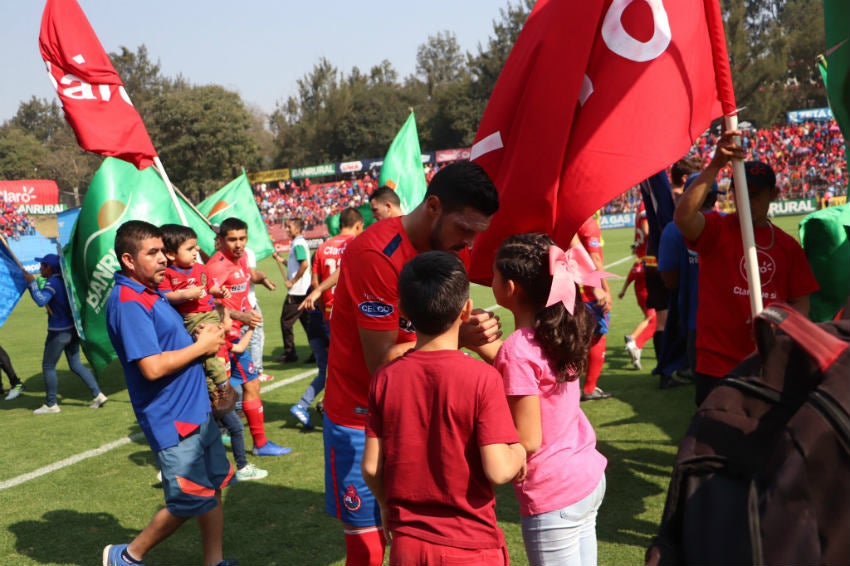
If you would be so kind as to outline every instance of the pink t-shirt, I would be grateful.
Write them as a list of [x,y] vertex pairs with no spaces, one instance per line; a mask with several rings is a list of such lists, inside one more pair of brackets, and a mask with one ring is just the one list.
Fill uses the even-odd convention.
[[526,480],[513,484],[522,516],[530,516],[564,508],[583,499],[597,487],[603,475],[607,462],[605,457],[596,450],[596,438],[592,426],[580,407],[580,385],[578,380],[559,383],[534,336],[533,328],[521,328],[510,335],[499,350],[493,365],[502,373],[506,396],[539,396],[542,422],[542,443],[539,449],[528,457],[528,468]]

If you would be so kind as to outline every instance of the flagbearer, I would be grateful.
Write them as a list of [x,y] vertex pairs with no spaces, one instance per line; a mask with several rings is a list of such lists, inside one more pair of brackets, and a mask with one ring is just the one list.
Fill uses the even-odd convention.
[[41,290],[34,276],[26,271],[23,272],[32,298],[39,307],[46,307],[48,314],[48,331],[43,354],[42,367],[45,382],[46,400],[44,405],[34,411],[36,415],[57,413],[61,411],[57,400],[58,378],[56,367],[63,352],[71,370],[82,379],[94,397],[89,408],[98,409],[107,401],[107,397],[103,394],[91,371],[82,364],[80,353],[80,342],[74,323],[69,300],[60,269],[60,257],[56,254],[48,254],[41,258],[36,258],[41,264],[40,270],[41,276],[48,279]]
[[219,430],[212,417],[202,361],[203,356],[214,355],[224,343],[224,331],[217,325],[200,325],[194,339],[186,330],[181,316],[157,289],[165,274],[166,260],[160,229],[146,222],[133,220],[125,223],[116,231],[114,250],[121,265],[106,306],[108,335],[122,366],[131,403],[139,423],[152,449],[161,472],[166,507],[158,511],[141,533],[128,544],[108,545],[103,549],[102,566],[128,566],[140,564],[147,552],[172,534],[190,517],[197,517],[202,540],[204,566],[233,566],[223,559],[222,544],[224,519],[220,491],[234,480],[234,471],[226,456]]
[[[734,136],[741,136],[740,131],[727,131],[721,138],[711,162],[678,201],[674,216],[674,221],[691,248],[699,254],[698,297],[695,390],[695,401],[698,407],[723,376],[756,349],[752,333],[752,319],[749,299],[750,289],[743,267],[744,253],[739,215],[735,213],[724,216],[705,213],[700,209],[717,175],[732,159],[743,159],[746,151],[734,142]],[[786,302],[805,316],[809,312],[809,294],[819,289],[800,243],[772,223],[768,217],[769,206],[778,194],[774,170],[767,164],[757,160],[744,163],[752,218],[742,220],[752,222],[759,270],[761,274],[761,291],[764,307],[776,302]]]

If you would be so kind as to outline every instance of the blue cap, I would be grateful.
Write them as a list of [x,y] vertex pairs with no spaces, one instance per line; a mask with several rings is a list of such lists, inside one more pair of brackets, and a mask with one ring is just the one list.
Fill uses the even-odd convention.
[[54,273],[60,273],[60,257],[56,254],[47,254],[43,257],[35,258],[35,261],[48,265]]

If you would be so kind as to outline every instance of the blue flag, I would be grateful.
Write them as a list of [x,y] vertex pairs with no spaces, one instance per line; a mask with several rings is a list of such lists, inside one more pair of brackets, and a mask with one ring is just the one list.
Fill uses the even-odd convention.
[[2,326],[20,299],[26,288],[26,282],[22,273],[17,263],[4,244],[0,244],[0,326]]

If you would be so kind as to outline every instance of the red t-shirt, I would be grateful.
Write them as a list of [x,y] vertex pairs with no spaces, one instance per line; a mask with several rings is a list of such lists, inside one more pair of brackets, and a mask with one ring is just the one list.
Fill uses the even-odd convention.
[[[737,214],[726,215],[706,214],[705,229],[696,242],[689,242],[689,246],[699,254],[699,265],[697,327],[697,372],[721,378],[756,349],[752,333],[752,321],[748,287],[745,270],[742,238]],[[775,302],[784,302],[810,294],[819,289],[803,250],[795,239],[772,224],[755,228],[755,241],[757,245],[757,257],[761,278],[763,303],[765,307]]]
[[[340,234],[330,238],[319,246],[313,257],[312,271],[318,278],[320,282],[325,280],[333,274],[339,268],[343,252],[347,244],[355,236],[352,234]],[[323,292],[322,297],[324,319],[328,320],[332,309],[334,296],[334,287]]]
[[[221,299],[221,304],[229,309],[241,312],[249,312],[251,308],[248,298],[250,283],[250,269],[247,263],[247,258],[244,254],[237,260],[232,260],[227,257],[219,250],[209,260],[207,264],[207,272],[214,285],[230,289],[231,296],[226,299]],[[241,326],[241,322],[233,320],[233,327],[238,330]]]
[[344,256],[345,267],[340,271],[340,278],[334,293],[334,307],[330,321],[331,333],[326,386],[324,401],[326,414],[336,424],[349,427],[363,429],[368,405],[368,393],[371,376],[366,365],[358,329],[381,331],[398,331],[397,343],[416,341],[413,325],[399,313],[398,275],[405,263],[418,254],[405,232],[400,218],[391,218],[374,224],[347,244]]
[[175,307],[181,314],[186,315],[213,311],[212,298],[209,291],[214,285],[203,264],[195,263],[189,270],[173,266],[167,266],[165,276],[159,285],[159,290],[166,293],[182,290],[189,287],[196,286],[202,287],[205,291],[201,298],[186,300]]
[[494,489],[484,474],[480,453],[481,446],[519,441],[507,403],[500,374],[492,367],[457,350],[429,351],[413,351],[379,369],[369,391],[369,412],[366,435],[381,439],[384,457],[383,476],[389,516],[384,518],[391,531],[411,536],[434,544],[473,549],[500,548],[504,543],[502,531],[496,525]]
[[[598,223],[594,217],[587,219],[577,231],[578,238],[589,254],[596,253],[603,257],[602,237],[601,230]],[[592,289],[582,286],[582,300],[585,302],[596,302]]]

